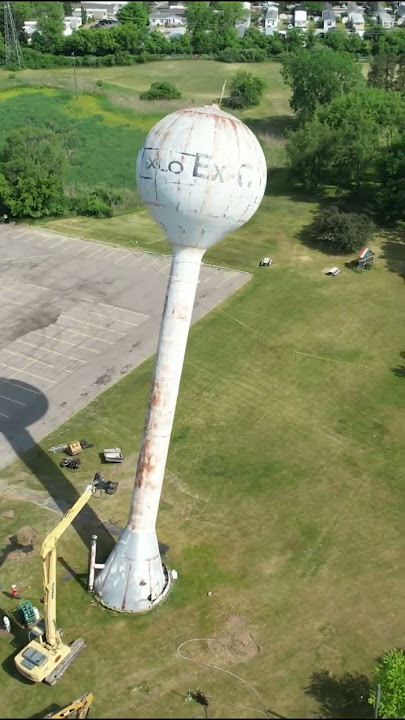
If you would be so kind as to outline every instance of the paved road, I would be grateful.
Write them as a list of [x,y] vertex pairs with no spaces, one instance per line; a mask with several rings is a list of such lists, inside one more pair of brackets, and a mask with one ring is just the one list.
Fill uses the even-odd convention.
[[[0,232],[0,467],[4,467],[20,453],[39,441],[111,385],[155,352],[171,257],[149,254],[67,236],[23,225],[2,225]],[[246,282],[250,275],[231,270],[202,266],[193,318],[193,323]]]

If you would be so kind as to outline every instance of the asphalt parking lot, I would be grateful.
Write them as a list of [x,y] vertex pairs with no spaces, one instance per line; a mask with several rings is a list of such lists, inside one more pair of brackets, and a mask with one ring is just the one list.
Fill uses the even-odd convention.
[[[4,467],[20,453],[39,441],[111,385],[155,352],[171,257],[150,254],[68,236],[29,226],[11,224],[0,226],[0,427],[0,467]],[[193,318],[194,323],[247,281],[249,274],[203,265],[201,272]]]

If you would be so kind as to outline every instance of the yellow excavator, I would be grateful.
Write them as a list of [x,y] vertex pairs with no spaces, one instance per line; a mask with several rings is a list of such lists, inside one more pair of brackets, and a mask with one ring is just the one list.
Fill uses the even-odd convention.
[[88,717],[93,700],[93,694],[89,692],[78,698],[59,710],[50,713],[45,715],[45,719],[50,719],[57,720],[65,718],[72,718],[83,719]]
[[56,546],[58,540],[92,496],[98,493],[114,494],[117,489],[118,483],[105,480],[101,473],[97,472],[91,482],[73,506],[66,513],[55,529],[47,536],[42,545],[41,554],[43,565],[44,588],[45,592],[44,605],[44,620],[39,621],[36,626],[31,629],[28,635],[29,643],[15,657],[15,664],[18,671],[26,678],[34,682],[43,682],[49,685],[53,685],[57,682],[77,656],[86,647],[86,642],[82,639],[77,639],[68,645],[63,643],[61,638],[62,632],[57,626],[56,619]]

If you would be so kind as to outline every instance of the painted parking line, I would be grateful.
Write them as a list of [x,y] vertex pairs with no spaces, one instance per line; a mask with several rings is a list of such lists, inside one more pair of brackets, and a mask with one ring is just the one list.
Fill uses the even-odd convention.
[[[37,349],[44,349],[48,354],[48,352],[67,358],[81,363],[86,364],[86,361],[70,356],[65,353],[57,352],[59,351],[52,350],[46,347],[41,348],[40,346],[19,339],[16,341],[30,346]],[[40,362],[42,361],[38,360],[34,359],[35,362]],[[70,373],[71,371],[64,370],[66,371],[64,372],[68,372]],[[51,367],[56,367],[52,365],[51,365]],[[47,364],[49,363],[45,363],[43,364]]]
[[[19,357],[45,365],[54,368],[55,366],[50,363],[48,363],[44,361],[24,355],[20,353],[10,350],[6,348],[3,348],[3,352],[6,352],[15,356]],[[30,344],[19,339],[15,342],[20,342],[25,344],[30,345]],[[35,345],[31,345],[32,347],[39,347]]]
[[61,339],[57,336],[53,336],[45,335],[41,333],[38,331],[33,331],[29,334],[34,334],[38,335],[45,340],[53,340],[60,343],[67,344],[73,347],[78,348],[89,351],[98,354],[101,352],[81,345],[64,340]]
[[23,406],[26,406],[26,403],[21,402],[3,395],[0,394],[0,398],[7,400],[10,402]]
[[[14,376],[22,373],[40,380],[54,384],[57,382],[48,378],[45,378],[36,374],[28,372],[28,371],[24,369],[20,369],[13,367],[10,365],[4,365],[6,364],[0,362],[0,365],[14,371],[16,373],[13,377],[14,379],[18,379]],[[32,363],[30,363],[25,367],[29,367]]]
[[105,256],[104,255],[104,259],[106,259],[113,255],[114,254],[120,251],[118,250],[120,249],[114,249]]
[[[12,300],[9,298],[7,298],[7,303],[10,304],[18,306],[20,306],[24,307],[25,305],[25,303],[20,302],[13,300]],[[1,293],[0,292],[0,297],[2,297]]]
[[99,305],[103,307],[107,307],[113,309],[113,310],[127,313],[132,314],[138,316],[142,316],[149,319],[149,315],[140,312],[134,311],[129,310],[125,308],[122,308],[105,303],[99,303]]
[[51,245],[48,245],[48,248],[51,249],[52,249],[59,246],[61,244],[65,242],[65,239],[58,239],[57,242]]
[[[83,321],[64,315],[60,315],[60,318],[69,320],[73,322],[78,322],[84,325],[87,325],[91,327],[96,328],[103,330],[107,332],[112,332],[116,334],[125,335],[125,333],[118,331],[112,329],[108,327],[96,325],[92,323]],[[112,321],[115,318],[111,318]]]
[[161,260],[161,258],[159,257],[157,258],[154,259],[154,260],[144,267],[141,269],[144,271],[149,268],[151,267],[155,264]]
[[105,343],[106,344],[114,344],[114,341],[110,341],[100,338],[81,332],[72,329],[68,327],[63,327],[63,331],[67,333],[68,332],[72,333],[73,334],[85,337],[89,339]]
[[7,384],[11,385],[25,392],[30,392],[33,394],[39,395],[42,394],[38,391],[27,387],[21,388],[21,386],[16,383],[11,380],[13,379],[3,379],[0,381],[0,385]]
[[97,254],[103,250],[103,247],[98,247],[95,251],[86,256],[87,257],[89,258]]
[[9,416],[1,412],[0,411],[0,416],[5,417],[3,418],[8,418]]
[[118,259],[113,262],[113,264],[117,264],[123,260],[126,259],[132,255],[131,251],[130,253],[129,251],[128,253],[124,255]]
[[94,312],[95,311],[90,311],[90,315],[93,315],[111,320],[132,326],[137,327],[138,327],[138,323],[134,323],[127,321],[123,320],[120,318],[116,318],[106,315]]

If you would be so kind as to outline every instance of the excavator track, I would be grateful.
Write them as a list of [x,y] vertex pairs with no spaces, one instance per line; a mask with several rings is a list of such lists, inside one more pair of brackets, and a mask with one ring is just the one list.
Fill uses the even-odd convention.
[[69,655],[60,663],[56,669],[45,678],[43,682],[48,685],[54,685],[63,675],[68,668],[86,646],[87,644],[84,639],[78,639],[69,644],[71,651]]

